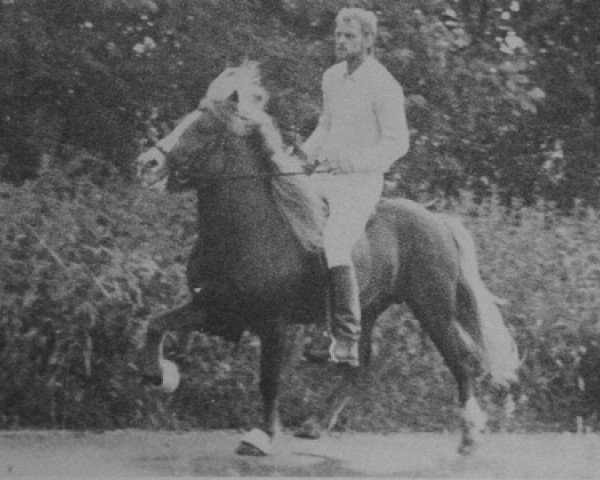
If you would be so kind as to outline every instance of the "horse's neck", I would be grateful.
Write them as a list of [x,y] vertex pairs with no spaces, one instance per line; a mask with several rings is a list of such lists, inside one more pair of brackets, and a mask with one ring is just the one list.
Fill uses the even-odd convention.
[[266,230],[280,227],[281,219],[271,194],[270,179],[259,174],[266,173],[266,160],[257,157],[258,152],[243,139],[232,139],[233,145],[223,154],[242,158],[230,158],[226,161],[230,167],[226,168],[223,177],[233,177],[220,179],[208,189],[199,189],[198,194],[198,208],[200,231],[206,233],[206,240],[220,241],[238,244],[242,238],[263,237]]
[[251,144],[243,146],[250,148],[232,149],[228,154],[243,155],[237,158],[229,157],[229,165],[237,166],[228,170],[226,175],[249,177],[215,182],[210,189],[198,191],[199,233],[196,251],[201,252],[194,265],[206,279],[230,282],[246,294],[262,296],[269,291],[276,297],[285,297],[289,284],[281,280],[296,275],[302,270],[305,257],[304,251],[298,247],[289,225],[281,214],[274,199],[271,179],[267,176],[251,176],[269,172],[269,160],[260,149],[253,149]]
[[206,191],[201,189],[198,193],[198,213],[200,218],[204,219],[207,227],[213,229],[225,229],[225,233],[232,231],[236,227],[248,231],[265,227],[262,223],[256,220],[266,220],[271,211],[275,211],[273,203],[268,193],[264,179],[256,178],[239,178],[234,180],[226,180]]

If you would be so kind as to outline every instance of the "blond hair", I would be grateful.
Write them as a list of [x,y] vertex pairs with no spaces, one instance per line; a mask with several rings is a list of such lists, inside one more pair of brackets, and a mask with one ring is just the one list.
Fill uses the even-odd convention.
[[[343,22],[347,22],[351,20],[355,20],[359,23],[363,35],[373,34],[374,42],[377,34],[377,17],[373,12],[357,7],[353,7],[351,8],[342,8],[336,16],[336,24]],[[374,46],[368,50],[370,54],[374,53]]]

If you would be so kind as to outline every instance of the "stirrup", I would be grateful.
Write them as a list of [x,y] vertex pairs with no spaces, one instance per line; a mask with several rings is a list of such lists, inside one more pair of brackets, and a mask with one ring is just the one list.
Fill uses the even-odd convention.
[[358,351],[356,351],[356,355],[352,355],[352,350],[354,349],[358,350],[358,346],[354,343],[349,343],[348,351],[348,355],[346,357],[340,358],[336,355],[335,350],[338,342],[333,335],[332,340],[329,349],[329,355],[331,361],[337,364],[345,364],[351,367],[359,367]]

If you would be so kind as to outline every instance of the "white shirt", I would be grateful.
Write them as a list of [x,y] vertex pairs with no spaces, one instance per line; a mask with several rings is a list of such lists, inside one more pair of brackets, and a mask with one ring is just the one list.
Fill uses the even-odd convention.
[[323,111],[316,129],[304,144],[303,149],[309,158],[315,159],[320,153],[339,159],[341,170],[348,173],[355,172],[386,172],[393,163],[407,152],[409,145],[409,134],[405,115],[403,90],[397,81],[375,58],[370,56],[351,75],[347,75],[347,63],[343,62],[334,65],[325,72],[322,83],[323,97]]

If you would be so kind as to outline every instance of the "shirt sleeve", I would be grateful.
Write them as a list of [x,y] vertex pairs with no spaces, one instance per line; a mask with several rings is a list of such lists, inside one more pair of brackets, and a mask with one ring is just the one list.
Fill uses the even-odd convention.
[[327,80],[327,72],[323,78],[322,84],[323,100],[323,110],[317,126],[313,132],[301,147],[310,162],[316,161],[316,158],[321,151],[325,141],[331,132],[331,111],[329,89],[329,83]]
[[345,156],[349,161],[354,172],[387,171],[395,161],[407,153],[409,146],[409,133],[405,114],[404,95],[402,88],[394,79],[375,91],[373,104],[374,114],[380,130],[380,139],[375,145],[367,149],[362,149],[348,152]]

